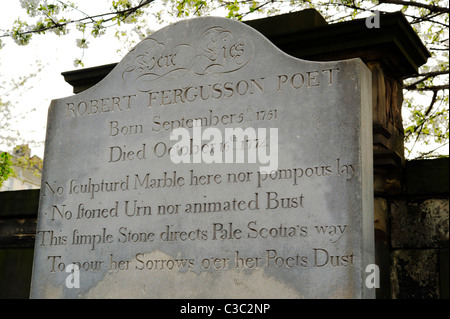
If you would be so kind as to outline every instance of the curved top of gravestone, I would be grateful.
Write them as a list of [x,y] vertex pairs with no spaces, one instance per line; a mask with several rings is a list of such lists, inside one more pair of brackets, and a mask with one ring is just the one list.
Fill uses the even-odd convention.
[[189,87],[200,77],[209,76],[216,79],[225,74],[230,74],[244,69],[251,64],[255,64],[263,70],[269,61],[272,65],[278,59],[289,58],[299,60],[284,53],[259,32],[243,23],[229,19],[217,17],[202,17],[189,20],[181,21],[165,27],[143,40],[132,49],[122,60],[95,88],[99,88],[106,85],[110,88],[112,78],[121,80],[114,80],[121,89],[131,86],[140,92],[149,92],[155,89],[156,82],[161,87]]

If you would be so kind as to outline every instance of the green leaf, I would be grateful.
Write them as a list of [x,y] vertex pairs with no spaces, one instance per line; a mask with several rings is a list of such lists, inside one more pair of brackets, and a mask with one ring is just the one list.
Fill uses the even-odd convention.
[[1,154],[0,152],[0,187],[2,187],[3,183],[10,177],[14,175],[14,171],[12,167],[11,155],[6,152],[2,152]]

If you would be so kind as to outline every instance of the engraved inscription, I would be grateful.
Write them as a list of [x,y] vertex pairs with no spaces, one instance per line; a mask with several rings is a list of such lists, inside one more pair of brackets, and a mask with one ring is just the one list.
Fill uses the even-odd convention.
[[[141,50],[135,55],[131,51],[131,60],[122,73],[122,78],[126,81],[133,81],[138,91],[145,92],[153,91],[155,80],[172,80],[177,79],[183,88],[187,88],[191,83],[194,77],[209,74],[225,74],[237,71],[249,63],[253,56],[254,50],[252,41],[243,37],[235,37],[232,32],[221,26],[214,26],[206,29],[200,36],[196,44],[177,43],[171,48],[153,38],[147,38],[139,44]],[[180,92],[174,91],[174,98],[180,96]],[[164,105],[164,91],[161,104]]]
[[[361,245],[361,220],[366,220],[361,202],[369,197],[361,193],[361,183],[370,184],[361,151],[361,78],[358,73],[363,66],[356,59],[342,62],[314,62],[302,61],[281,53],[257,32],[232,20],[205,17],[187,22],[180,22],[150,36],[136,46],[99,85],[76,95],[54,101],[50,111],[36,244],[32,296],[37,297],[129,297],[161,298],[163,293],[172,298],[201,297],[244,297],[261,298],[277,296],[317,298],[359,296],[355,289],[361,286],[359,272],[366,257]],[[65,286],[67,266],[76,265],[80,271],[80,284],[78,288]],[[276,157],[278,164],[265,171],[260,170],[255,156]],[[182,161],[173,161],[173,154],[184,157]]]
[[66,118],[97,114],[115,112],[120,112],[132,109],[132,98],[137,96],[135,94],[129,95],[107,97],[96,99],[82,100],[78,102],[66,102],[66,111],[65,116]]

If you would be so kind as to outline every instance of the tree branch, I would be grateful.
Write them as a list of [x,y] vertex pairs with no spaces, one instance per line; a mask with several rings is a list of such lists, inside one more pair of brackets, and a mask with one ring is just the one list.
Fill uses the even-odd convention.
[[91,19],[92,23],[95,23],[95,20],[86,13],[83,11],[79,9],[74,5],[72,4],[68,4],[60,0],[57,1],[63,5],[68,6],[84,15],[86,18]]
[[263,7],[273,2],[273,0],[269,0],[255,8],[253,11],[249,11],[243,14],[242,13],[242,18],[249,14],[250,14],[259,10]]
[[417,84],[419,84],[432,77],[440,75],[448,74],[449,72],[448,70],[445,70],[441,71],[437,71],[424,73],[413,76],[409,76],[405,78],[413,78],[424,77],[419,80],[415,82],[404,87],[406,89],[415,89]]
[[450,26],[449,25],[439,21],[434,20],[432,19],[440,16],[445,13],[441,12],[434,13],[430,12],[429,14],[422,16],[411,15],[404,13],[405,16],[414,19],[414,20],[410,22],[411,26],[412,24],[416,24],[424,22],[428,22],[436,24],[441,25],[448,28]]
[[449,84],[444,84],[446,85],[428,86],[430,87],[418,88],[409,88],[409,90],[416,91],[433,91],[433,92],[441,90],[449,89]]
[[431,111],[437,99],[437,91],[433,91],[433,96],[430,104],[423,116],[422,118],[424,119],[420,124],[415,126],[413,132],[410,131],[407,133],[410,133],[406,135],[407,139],[414,131],[415,134],[416,132],[416,138],[413,145],[414,148],[414,146],[418,140],[421,134],[423,129],[426,122],[426,120],[425,120]]
[[413,6],[427,9],[431,12],[438,12],[449,13],[449,8],[442,7],[438,6],[425,4],[417,2],[412,1],[394,0],[379,0],[380,5],[381,3],[396,4],[406,6]]
[[[75,23],[82,22],[86,20],[90,20],[92,21],[87,23],[95,23],[94,19],[113,15],[113,17],[103,20],[103,22],[107,22],[113,20],[115,16],[124,14],[128,15],[149,4],[156,0],[147,0],[142,2],[138,5],[134,7],[124,10],[114,12],[110,12],[86,17],[76,20],[72,20],[62,23],[56,24],[52,26],[43,28],[38,30],[31,30],[20,33],[23,35],[38,33],[59,27],[63,27]],[[0,36],[1,37],[10,37],[10,34],[4,34]]]
[[438,48],[433,47],[429,48],[429,50],[442,51],[447,51],[450,49],[446,48]]
[[443,144],[432,150],[427,152],[421,153],[422,154],[415,159],[422,159],[434,157],[439,157],[439,155],[434,155],[433,157],[433,153],[438,150],[438,149],[443,147],[449,144],[449,142],[447,142]]

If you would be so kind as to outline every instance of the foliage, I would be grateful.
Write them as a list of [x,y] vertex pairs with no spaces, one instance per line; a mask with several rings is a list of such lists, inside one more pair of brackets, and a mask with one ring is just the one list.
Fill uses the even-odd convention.
[[[34,36],[52,32],[62,37],[72,30],[80,34],[75,44],[81,49],[82,55],[74,60],[74,66],[83,66],[83,56],[91,41],[105,34],[109,29],[113,29],[117,37],[128,42],[130,47],[123,49],[124,54],[138,41],[152,33],[148,26],[150,20],[156,21],[161,25],[192,17],[215,14],[239,20],[266,16],[309,8],[314,8],[320,12],[329,23],[333,23],[367,17],[375,10],[383,12],[402,11],[432,55],[427,64],[421,67],[418,74],[404,79],[404,91],[405,99],[403,111],[405,134],[406,155],[420,157],[438,156],[449,141],[448,109],[449,71],[448,65],[449,33],[449,15],[448,0],[424,0],[420,1],[394,0],[293,0],[289,1],[273,0],[111,0],[109,10],[99,14],[89,14],[70,1],[52,0],[20,0],[22,7],[27,13],[27,19],[17,19],[9,30],[0,30],[0,48],[5,45],[1,39],[11,38],[19,45],[27,45]],[[434,147],[421,153],[414,152],[418,145]]]
[[14,175],[14,171],[12,167],[11,154],[10,156],[7,152],[4,152],[0,153],[0,188],[1,188],[3,184],[9,177]]
[[0,152],[0,189],[3,183],[10,177],[15,177],[20,180],[24,180],[20,177],[22,176],[21,172],[26,171],[33,174],[35,176],[40,178],[42,173],[43,160],[35,156],[30,158],[31,151],[28,145],[19,145],[14,148],[13,152],[14,156],[6,152]]
[[10,147],[20,144],[30,144],[36,146],[41,143],[34,141],[28,141],[23,138],[20,131],[14,127],[15,123],[23,119],[31,113],[35,112],[36,108],[29,109],[25,112],[19,112],[21,111],[13,108],[18,102],[26,91],[30,89],[32,80],[41,72],[43,67],[40,61],[36,61],[32,68],[34,69],[30,74],[17,76],[14,79],[3,77],[0,83],[0,144]]

